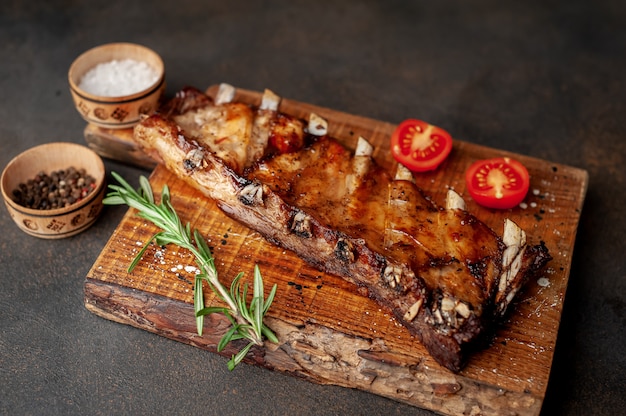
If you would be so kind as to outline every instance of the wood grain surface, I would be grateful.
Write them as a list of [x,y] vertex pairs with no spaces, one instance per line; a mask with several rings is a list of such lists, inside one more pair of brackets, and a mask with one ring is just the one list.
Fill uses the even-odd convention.
[[[530,244],[545,241],[553,259],[542,273],[532,280],[518,297],[490,346],[474,355],[464,370],[456,375],[439,366],[413,336],[387,312],[339,277],[322,273],[305,263],[292,253],[273,246],[258,234],[224,215],[216,205],[159,165],[152,172],[150,180],[158,196],[165,183],[170,187],[173,205],[184,221],[201,230],[211,246],[221,278],[227,283],[242,270],[250,283],[254,265],[258,264],[266,282],[266,289],[277,283],[278,291],[266,323],[277,333],[280,343],[252,349],[245,362],[315,382],[360,389],[416,406],[451,415],[538,415],[545,395],[569,276],[577,227],[588,182],[587,172],[572,167],[480,146],[456,139],[451,155],[437,171],[416,176],[417,182],[439,205],[443,205],[446,191],[451,186],[466,199],[468,210],[501,234],[504,218],[510,218],[526,230]],[[214,314],[206,319],[203,337],[196,336],[193,309],[194,260],[189,253],[174,246],[160,247],[152,245],[132,274],[125,271],[136,254],[157,230],[129,209],[85,279],[85,305],[92,312],[105,318],[136,327],[213,352],[229,321]],[[522,206],[504,211],[484,209],[475,204],[466,193],[463,176],[466,169],[474,160],[503,155],[515,157],[526,165],[531,176],[530,191]],[[388,143],[394,125],[283,98],[279,110],[301,118],[313,111],[329,120],[329,133],[351,149],[360,134],[376,147],[373,156],[379,164],[390,169],[394,166]],[[88,126],[84,133],[91,147],[97,141],[99,151],[107,156],[144,166],[152,166],[133,144],[128,131],[117,133]],[[257,105],[260,101],[260,92],[237,90],[236,100]],[[207,288],[206,305],[220,303]],[[239,345],[232,345],[220,353],[230,357]],[[206,92],[214,95],[218,86],[212,86]]]

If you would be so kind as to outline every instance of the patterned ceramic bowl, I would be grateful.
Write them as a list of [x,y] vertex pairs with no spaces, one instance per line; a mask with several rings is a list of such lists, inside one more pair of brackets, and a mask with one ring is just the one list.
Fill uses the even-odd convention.
[[159,55],[150,49],[140,45],[129,43],[110,43],[93,48],[83,53],[71,64],[68,74],[71,95],[78,111],[85,120],[100,127],[111,129],[129,128],[137,124],[143,114],[148,114],[157,109],[165,89],[164,64]]
[[[34,147],[20,154],[10,161],[3,171],[0,181],[1,192],[8,212],[21,230],[33,236],[46,239],[57,239],[72,236],[85,230],[93,224],[102,210],[102,201],[105,191],[105,169],[102,159],[93,151],[87,147],[75,143],[55,142]],[[62,170],[66,171],[71,168],[83,172],[90,177],[87,182],[93,179],[93,184],[85,186],[82,191],[85,195],[71,200],[68,206],[49,209],[29,208],[18,203],[21,184],[22,190],[29,180],[33,180],[42,173],[49,175]],[[81,193],[80,187],[73,185],[74,191]]]

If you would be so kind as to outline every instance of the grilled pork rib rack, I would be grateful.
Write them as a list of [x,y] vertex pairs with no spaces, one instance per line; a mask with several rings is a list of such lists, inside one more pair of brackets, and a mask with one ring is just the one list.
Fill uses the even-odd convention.
[[258,232],[274,244],[293,251],[304,260],[323,271],[336,275],[367,289],[368,295],[393,313],[396,319],[418,338],[437,362],[454,372],[462,370],[470,353],[494,327],[526,280],[551,259],[544,244],[528,245],[524,231],[507,219],[502,238],[466,210],[462,198],[452,191],[448,192],[445,209],[435,206],[414,183],[412,174],[400,165],[393,176],[375,163],[371,156],[373,149],[365,138],[360,138],[353,153],[328,135],[326,121],[313,113],[307,121],[277,112],[280,98],[267,89],[258,108],[232,101],[235,89],[222,83],[215,100],[195,89],[185,88],[157,113],[144,119],[134,130],[134,139],[145,152],[166,165],[168,169],[215,201],[226,214]]

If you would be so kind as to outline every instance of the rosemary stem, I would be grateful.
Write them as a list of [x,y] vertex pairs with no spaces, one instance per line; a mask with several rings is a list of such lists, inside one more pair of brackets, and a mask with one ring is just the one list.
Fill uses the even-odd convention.
[[[103,200],[104,204],[112,205],[125,204],[137,210],[139,216],[151,222],[162,229],[143,247],[127,270],[131,272],[142,256],[149,244],[153,241],[161,245],[172,243],[191,252],[201,272],[195,277],[194,292],[194,307],[196,318],[197,332],[201,336],[205,315],[216,312],[224,313],[234,326],[222,338],[218,346],[218,352],[230,341],[243,338],[249,341],[248,345],[230,359],[229,366],[231,370],[244,359],[252,344],[262,346],[264,336],[273,342],[278,342],[276,336],[263,322],[263,318],[273,300],[277,288],[274,284],[266,302],[264,298],[262,278],[257,266],[255,266],[253,297],[249,307],[246,297],[248,285],[244,285],[242,290],[240,283],[241,273],[232,281],[230,290],[221,283],[218,277],[210,247],[197,229],[192,231],[189,223],[184,226],[171,203],[169,188],[165,184],[161,193],[161,203],[156,203],[151,185],[146,177],[140,177],[140,187],[137,191],[113,171],[112,175],[121,185],[108,185],[112,192]],[[228,307],[204,307],[203,283],[205,279],[213,291]]]
[[191,244],[187,248],[194,255],[207,279],[218,292],[222,300],[227,303],[228,307],[235,316],[239,316],[237,306],[233,300],[231,299],[227,289],[221,284],[215,271],[201,253]]

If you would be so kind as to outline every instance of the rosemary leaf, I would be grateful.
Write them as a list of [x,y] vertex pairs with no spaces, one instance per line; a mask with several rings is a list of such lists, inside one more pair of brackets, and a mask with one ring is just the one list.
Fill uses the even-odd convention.
[[244,347],[244,348],[231,358],[231,359],[228,363],[228,367],[231,371],[243,360],[253,344],[248,344],[248,345]]
[[212,313],[227,313],[228,309],[227,308],[219,307],[206,307],[196,312],[196,315],[204,315],[204,316],[208,315]]
[[255,332],[261,333],[261,329],[263,325],[263,298],[264,294],[263,289],[263,282],[259,271],[256,266],[254,271],[253,286],[253,298],[251,303],[251,307],[254,313],[253,320],[253,324]]
[[263,325],[261,329],[263,334],[264,335],[265,335],[268,340],[273,343],[279,343],[279,341],[275,334],[267,326]]
[[154,195],[150,184],[148,179],[144,176],[140,176],[139,181],[143,195],[150,203],[154,203]]
[[236,275],[236,276],[231,283],[230,291],[230,295],[234,298],[236,298],[239,293],[239,282],[243,276],[244,274],[240,272],[240,273]]
[[270,307],[273,302],[277,289],[277,285],[275,284],[274,284],[269,294],[268,295],[263,308],[263,315],[266,315]]
[[198,312],[204,309],[204,298],[202,284],[202,279],[195,278],[194,299],[194,311],[196,318],[196,322],[197,332],[199,336],[202,336],[204,323],[204,315],[198,315]]
[[119,205],[124,204],[126,203],[124,199],[122,197],[116,196],[111,196],[103,199],[103,203],[107,205]]
[[132,272],[136,266],[141,260],[143,256],[143,255],[148,248],[151,242],[157,238],[159,234],[157,233],[152,239],[147,242],[137,254],[127,269],[128,273],[132,273]]
[[225,348],[227,344],[233,340],[233,336],[234,336],[238,329],[238,327],[236,326],[232,326],[223,336],[220,340],[217,346],[217,351],[220,352]]

